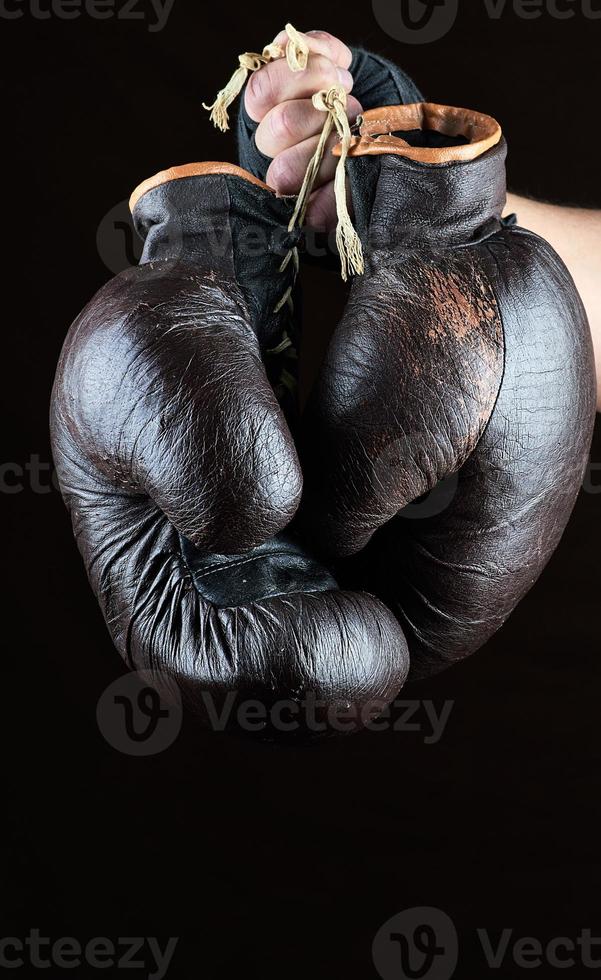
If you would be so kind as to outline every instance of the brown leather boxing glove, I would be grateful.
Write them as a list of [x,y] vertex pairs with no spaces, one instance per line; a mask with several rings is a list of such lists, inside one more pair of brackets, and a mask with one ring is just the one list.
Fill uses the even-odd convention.
[[[305,525],[327,555],[348,558],[341,565],[341,581],[373,590],[396,613],[409,642],[412,678],[424,677],[475,651],[504,621],[538,577],[558,543],[576,500],[588,455],[595,410],[595,382],[592,347],[586,316],[572,278],[548,243],[501,217],[506,200],[505,143],[496,120],[476,112],[425,103],[368,111],[353,142],[347,166],[357,226],[365,259],[365,275],[355,277],[345,313],[335,332],[307,417],[303,462],[306,484]],[[406,507],[433,491],[439,495],[421,507]]]
[[195,164],[166,171],[145,182],[132,196],[133,219],[146,244],[140,265],[117,276],[97,293],[69,330],[58,368],[51,406],[53,451],[61,486],[86,568],[116,647],[129,666],[178,683],[187,701],[204,716],[218,710],[229,693],[262,702],[268,709],[281,700],[292,702],[290,731],[304,727],[303,702],[309,697],[321,731],[339,707],[360,728],[362,710],[373,700],[390,701],[401,687],[408,669],[406,645],[395,617],[381,602],[364,593],[341,591],[329,572],[312,558],[288,529],[301,497],[302,475],[293,439],[272,385],[284,394],[292,372],[290,295],[294,283],[296,235],[287,231],[292,205],[242,169],[225,164]]

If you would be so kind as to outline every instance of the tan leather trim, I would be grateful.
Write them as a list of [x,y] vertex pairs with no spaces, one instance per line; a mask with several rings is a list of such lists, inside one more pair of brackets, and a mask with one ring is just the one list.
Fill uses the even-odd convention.
[[[396,154],[422,163],[441,164],[474,160],[499,143],[502,137],[501,127],[495,119],[487,115],[466,109],[428,103],[419,103],[410,105],[392,106],[369,110],[363,114],[358,137],[353,138],[349,152],[350,157],[371,154]],[[414,129],[432,129],[450,136],[462,135],[468,139],[469,143],[459,146],[441,148],[413,147],[400,137],[392,136],[392,132],[416,130]],[[340,156],[341,147],[337,144],[333,151],[334,155]]]
[[149,191],[171,181],[187,177],[217,174],[236,176],[241,178],[274,194],[274,190],[244,169],[233,164],[224,162],[199,162],[168,168],[147,179],[137,186],[130,197],[129,204],[130,212],[132,212],[140,198]]

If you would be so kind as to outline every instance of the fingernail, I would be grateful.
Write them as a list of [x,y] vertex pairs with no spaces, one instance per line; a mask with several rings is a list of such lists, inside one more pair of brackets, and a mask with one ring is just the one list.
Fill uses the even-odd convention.
[[348,70],[338,67],[337,66],[337,71],[338,77],[340,84],[344,87],[347,92],[350,92],[353,86],[353,78],[351,74]]

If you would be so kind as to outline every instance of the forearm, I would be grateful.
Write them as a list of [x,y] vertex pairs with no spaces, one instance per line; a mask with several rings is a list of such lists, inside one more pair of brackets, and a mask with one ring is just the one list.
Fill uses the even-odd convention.
[[601,411],[601,211],[589,210],[545,204],[508,194],[508,213],[516,212],[520,224],[545,238],[554,247],[569,269],[579,290],[588,315],[593,339],[597,369],[598,410]]

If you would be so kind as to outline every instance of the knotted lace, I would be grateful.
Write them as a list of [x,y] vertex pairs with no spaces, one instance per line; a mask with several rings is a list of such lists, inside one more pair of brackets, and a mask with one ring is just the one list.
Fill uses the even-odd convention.
[[250,73],[256,72],[265,65],[280,58],[286,57],[288,65],[293,72],[303,71],[306,67],[308,60],[309,50],[307,42],[291,24],[287,24],[285,29],[288,36],[288,41],[285,48],[276,44],[267,45],[260,54],[255,52],[246,52],[239,56],[239,65],[225,87],[219,91],[215,100],[211,106],[203,103],[203,107],[211,113],[210,118],[214,125],[223,132],[229,130],[229,118],[228,109],[240,93]]

